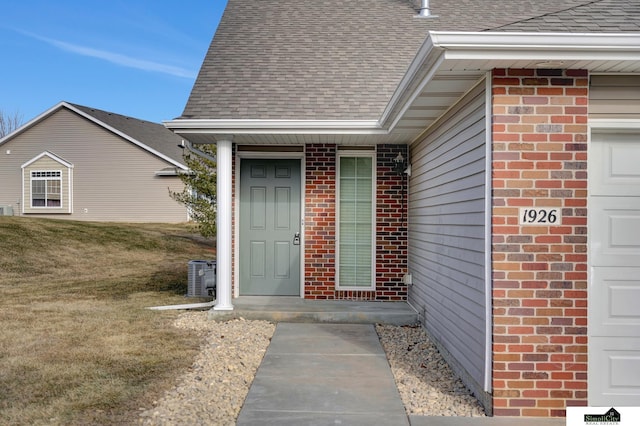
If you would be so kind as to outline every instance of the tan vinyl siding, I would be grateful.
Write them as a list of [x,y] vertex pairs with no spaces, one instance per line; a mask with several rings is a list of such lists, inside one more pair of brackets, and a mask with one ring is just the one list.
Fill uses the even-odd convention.
[[[54,113],[4,144],[0,148],[1,163],[0,170],[0,205],[13,205],[18,212],[17,202],[22,202],[21,166],[46,150],[74,165],[73,176],[72,213],[63,217],[77,220],[104,221],[151,222],[185,222],[188,218],[186,208],[170,198],[168,189],[181,192],[183,185],[178,177],[157,177],[156,172],[172,165],[121,137],[64,108]],[[49,217],[45,214],[38,214],[39,217]],[[61,218],[61,214],[50,217]]]
[[485,139],[485,86],[479,85],[440,120],[423,140],[411,146],[412,172],[409,191],[409,267],[414,282],[409,293],[409,301],[424,317],[426,329],[451,355],[462,370],[461,374],[476,395],[484,390],[486,330],[485,295]]
[[589,101],[589,118],[598,119],[636,119],[640,118],[640,75],[622,75],[618,76],[608,75],[593,75],[590,80]]

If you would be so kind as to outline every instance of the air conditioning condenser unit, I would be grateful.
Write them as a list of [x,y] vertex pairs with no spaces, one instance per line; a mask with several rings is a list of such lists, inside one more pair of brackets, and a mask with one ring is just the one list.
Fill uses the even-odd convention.
[[0,216],[13,216],[13,207],[11,206],[0,206]]
[[188,286],[187,297],[215,297],[216,289],[216,260],[193,260],[188,262]]

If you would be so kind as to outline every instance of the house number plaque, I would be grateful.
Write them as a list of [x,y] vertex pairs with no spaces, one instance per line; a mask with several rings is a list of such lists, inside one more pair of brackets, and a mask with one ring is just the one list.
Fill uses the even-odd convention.
[[519,225],[538,225],[542,226],[547,225],[559,225],[562,221],[562,210],[559,208],[541,207],[543,208],[533,208],[528,207],[524,208],[520,208],[519,215]]

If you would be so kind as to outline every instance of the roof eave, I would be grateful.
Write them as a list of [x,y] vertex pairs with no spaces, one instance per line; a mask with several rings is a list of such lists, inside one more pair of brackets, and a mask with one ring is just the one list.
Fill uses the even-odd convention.
[[249,119],[228,120],[224,119],[175,119],[163,123],[167,128],[179,134],[201,133],[220,134],[233,134],[238,132],[248,134],[332,134],[337,133],[342,134],[346,133],[365,134],[379,134],[385,131],[380,126],[378,120],[271,120]]
[[560,33],[500,32],[460,32],[431,31],[421,47],[397,88],[380,119],[380,126],[392,132],[398,123],[410,108],[415,99],[439,76],[464,79],[469,89],[475,84],[470,80],[474,75],[479,79],[495,68],[507,67],[512,64],[549,68],[572,68],[572,63],[590,61],[603,61],[636,63],[640,71],[640,33]]
[[65,102],[64,105],[65,106],[79,115],[100,126],[112,133],[120,137],[145,150],[151,154],[179,168],[184,170],[188,169],[187,166],[162,153],[146,144],[116,128],[104,122],[90,114],[86,113],[72,105]]
[[193,134],[208,135],[237,134],[258,135],[329,135],[333,134],[380,135],[392,134],[398,123],[407,112],[416,98],[438,77],[445,75],[450,79],[458,78],[470,88],[491,69],[526,64],[533,67],[551,67],[559,61],[563,63],[583,61],[626,62],[637,66],[640,72],[640,33],[541,33],[519,32],[462,32],[432,31],[421,46],[381,116],[375,120],[255,120],[177,119],[163,123],[166,127],[186,138]]
[[[349,137],[351,141],[357,140],[361,143],[368,141],[373,137],[383,138],[388,134],[387,130],[380,127],[378,120],[276,120],[242,119],[235,120],[219,119],[176,119],[162,123],[169,129],[194,144],[213,144],[233,136],[242,136],[242,138],[234,138],[234,142],[242,140],[244,144],[269,144],[273,143],[282,144],[304,144],[304,140],[311,136],[315,138],[321,138],[325,140],[333,140],[335,136]],[[273,142],[266,142],[267,138]]]
[[62,101],[40,114],[11,133],[0,139],[0,145],[5,143],[26,131],[50,116],[59,110],[65,108],[81,116],[103,128],[123,138],[156,156],[183,170],[188,170],[187,166],[156,150],[136,139],[109,125],[91,115],[86,113],[68,102]]

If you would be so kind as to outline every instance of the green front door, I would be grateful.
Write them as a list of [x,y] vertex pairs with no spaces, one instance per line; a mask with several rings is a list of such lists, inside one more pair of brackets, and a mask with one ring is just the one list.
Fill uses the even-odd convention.
[[240,295],[300,295],[300,222],[300,207],[301,193],[300,160],[245,159],[241,161],[240,182],[240,216],[239,231],[240,235],[239,284]]

